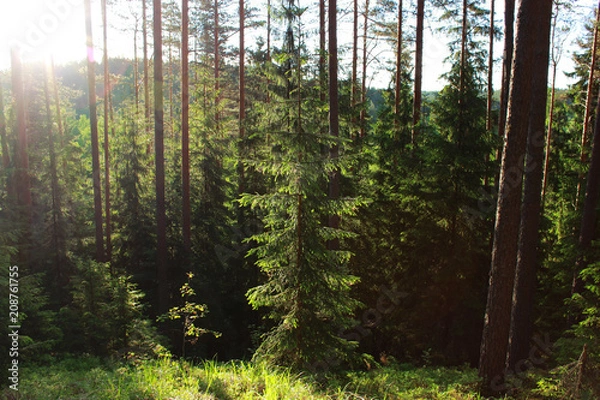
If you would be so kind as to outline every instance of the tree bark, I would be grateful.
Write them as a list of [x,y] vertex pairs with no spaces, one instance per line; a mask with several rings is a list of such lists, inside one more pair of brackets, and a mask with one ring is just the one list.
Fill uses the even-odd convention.
[[164,313],[168,310],[169,304],[169,280],[167,262],[166,221],[165,186],[164,153],[164,121],[163,98],[163,73],[162,50],[162,13],[160,0],[153,0],[153,11],[154,15],[153,22],[154,50],[154,103],[155,137],[156,203],[157,237],[157,267],[158,289],[158,299],[159,313]]
[[504,137],[505,133],[508,99],[511,79],[512,67],[512,61],[514,49],[514,28],[515,6],[515,0],[505,0],[504,35],[504,52],[503,57],[502,80],[498,128],[499,135]]
[[2,151],[2,165],[5,169],[9,168],[11,160],[8,144],[6,125],[6,119],[4,109],[4,99],[2,87],[2,82],[0,78],[0,140]]
[[182,90],[181,95],[182,117],[181,115],[182,146],[182,228],[184,247],[187,257],[191,252],[191,205],[190,182],[190,166],[189,143],[189,0],[182,0],[182,36],[181,79]]
[[486,126],[486,131],[491,132],[493,127],[492,120],[493,91],[493,78],[494,56],[494,41],[495,19],[495,0],[491,0],[490,17],[489,49],[488,61],[487,92]]
[[220,113],[219,109],[220,103],[220,68],[219,39],[219,5],[218,0],[214,0],[214,77],[215,81],[214,85],[215,95],[215,124],[217,131],[219,131],[220,121]]
[[[600,1],[596,10],[596,19],[594,29],[594,35],[591,55],[591,59],[586,98],[586,103],[583,122],[583,129],[581,143],[581,147],[580,160],[582,164],[586,163],[588,158],[587,149],[589,132],[591,127],[592,109],[592,100],[594,96],[594,78],[597,61],[597,54],[600,37],[599,31],[600,29]],[[577,205],[580,205],[579,201],[583,187],[583,181],[584,175],[582,174],[579,180],[577,190]]]
[[326,84],[326,57],[327,55],[325,45],[326,47],[326,41],[325,12],[326,14],[325,0],[319,0],[319,80],[320,90],[319,92],[321,101],[324,102],[326,98],[326,92],[325,88]]
[[358,0],[353,0],[353,32],[352,55],[352,61],[351,84],[351,105],[355,106],[357,102],[357,91],[358,69],[358,7]]
[[510,326],[512,297],[517,256],[523,173],[523,160],[526,150],[532,89],[534,56],[537,21],[546,17],[542,14],[546,8],[551,12],[551,7],[544,7],[544,3],[553,0],[521,0],[517,21],[515,49],[508,107],[507,124],[499,186],[499,193],[495,227],[487,304],[480,356],[479,374],[484,378],[484,392],[500,393],[505,389],[503,384]]
[[87,65],[88,79],[89,101],[90,120],[92,155],[92,167],[94,200],[94,215],[95,229],[96,251],[96,260],[102,262],[105,258],[104,245],[101,188],[98,132],[97,109],[95,62],[93,56],[93,41],[92,30],[91,9],[90,0],[84,0],[85,12],[85,18],[87,45]]
[[51,183],[52,215],[52,241],[55,253],[54,256],[55,269],[58,279],[62,278],[62,264],[66,251],[61,231],[62,221],[61,201],[60,194],[57,165],[55,148],[54,129],[52,119],[50,92],[48,82],[53,75],[49,67],[46,71],[46,75],[44,81],[44,94],[49,153],[49,164]]
[[416,139],[419,129],[419,124],[421,120],[422,94],[422,80],[423,58],[423,41],[424,19],[424,0],[418,0],[417,5],[416,43],[415,62],[415,77],[414,86],[413,109],[413,121],[412,136],[411,140],[414,147],[416,143]]
[[364,137],[366,133],[366,117],[367,87],[366,83],[367,77],[367,61],[368,29],[369,7],[369,0],[365,0],[364,20],[363,27],[363,45],[362,64],[361,101],[362,105],[360,113],[360,136]]
[[553,17],[553,21],[551,41],[551,46],[552,74],[551,93],[546,140],[545,155],[541,198],[542,209],[544,208],[546,195],[551,150],[553,129],[556,87],[556,82],[560,52],[556,47],[556,36],[559,8],[559,3],[555,3],[555,12]]
[[106,0],[101,1],[102,10],[103,32],[103,67],[104,89],[104,110],[103,118],[104,136],[105,188],[105,213],[106,235],[106,260],[110,262],[112,255],[111,228],[111,209],[110,186],[110,169],[109,136],[109,111],[111,100],[110,80],[108,62],[108,34]]
[[543,8],[536,24],[537,31],[529,128],[527,143],[527,150],[523,202],[521,209],[521,221],[511,317],[511,324],[507,362],[508,367],[513,371],[519,361],[525,360],[529,357],[530,345],[534,327],[533,318],[539,243],[539,230],[541,218],[541,194],[543,175],[545,126],[548,95],[548,74],[552,5],[552,1],[540,2]]
[[150,121],[150,112],[151,108],[150,97],[149,72],[148,43],[147,13],[147,9],[146,0],[142,0],[142,20],[143,50],[143,70],[144,92],[144,111],[145,119],[144,121],[145,131],[149,131]]
[[398,127],[400,121],[399,120],[401,110],[400,109],[401,84],[402,74],[402,69],[403,25],[403,0],[398,0],[398,19],[397,23],[396,52],[396,62],[395,85],[394,111],[395,115],[395,126]]
[[588,267],[589,261],[587,253],[591,247],[592,242],[596,225],[596,209],[600,195],[600,93],[596,109],[596,118],[590,164],[587,179],[579,239],[579,246],[580,254],[575,266],[572,289],[573,294],[582,292],[584,288],[584,282],[580,275],[581,271]]
[[[337,42],[337,0],[329,0],[328,18],[329,20],[329,44],[328,42],[329,55],[329,135],[337,139],[339,136],[339,111],[338,88],[338,65]],[[335,200],[339,198],[340,194],[340,170],[337,168],[331,173],[329,185],[329,198]],[[335,229],[339,228],[340,219],[338,215],[331,215],[329,218],[329,226]],[[336,142],[330,149],[330,158],[336,161],[339,155],[339,147]],[[339,240],[335,239],[330,242],[328,248],[334,250],[339,249]]]

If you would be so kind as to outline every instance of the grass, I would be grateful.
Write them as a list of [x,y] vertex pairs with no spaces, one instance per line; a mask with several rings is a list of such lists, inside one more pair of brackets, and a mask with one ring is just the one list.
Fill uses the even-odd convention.
[[[30,400],[126,399],[155,400],[228,400],[262,399],[271,400],[286,399],[303,400],[307,399],[356,400],[434,399],[483,400],[477,393],[477,371],[469,368],[443,368],[433,367],[417,368],[407,365],[394,365],[367,371],[354,371],[330,375],[318,380],[312,376],[293,373],[289,370],[241,361],[225,363],[206,361],[199,364],[168,359],[152,360],[134,363],[114,363],[89,357],[62,360],[49,367],[23,366],[20,372],[21,379],[18,393],[6,388],[0,391],[0,398]],[[527,390],[522,390],[517,399],[552,399],[551,379],[535,389],[536,376],[530,380],[534,386]]]

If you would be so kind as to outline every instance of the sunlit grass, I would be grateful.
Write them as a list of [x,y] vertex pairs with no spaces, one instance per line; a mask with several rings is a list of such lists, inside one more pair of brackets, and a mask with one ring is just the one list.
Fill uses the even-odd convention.
[[[483,400],[477,393],[477,371],[470,368],[448,368],[430,367],[418,368],[408,365],[396,365],[377,368],[370,371],[355,371],[327,375],[317,378],[308,374],[295,373],[287,369],[241,361],[222,363],[210,360],[195,364],[186,361],[167,359],[143,361],[135,363],[114,363],[88,357],[63,360],[52,366],[24,366],[20,372],[19,399],[43,400],[70,399],[90,399],[191,400],[242,400],[257,399],[276,400],[283,399],[306,400],[402,400],[406,399]],[[540,395],[539,389],[520,393],[517,399],[552,399],[551,390],[545,388],[547,393]],[[6,388],[0,394],[0,398],[16,399],[13,392]]]

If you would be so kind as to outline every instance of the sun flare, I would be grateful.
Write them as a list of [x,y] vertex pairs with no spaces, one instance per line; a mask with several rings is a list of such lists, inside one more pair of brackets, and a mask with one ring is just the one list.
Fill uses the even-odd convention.
[[86,55],[83,0],[21,0],[4,2],[1,7],[0,20],[0,69],[8,68],[10,61],[10,54],[11,48],[17,48],[24,61],[42,61],[51,57],[60,62],[83,59]]

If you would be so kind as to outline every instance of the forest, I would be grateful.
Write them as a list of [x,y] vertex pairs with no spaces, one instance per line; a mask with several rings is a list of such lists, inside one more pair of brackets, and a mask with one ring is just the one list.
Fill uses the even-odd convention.
[[[589,8],[570,0],[386,0],[249,2],[226,0],[83,0],[79,18],[84,21],[89,57],[66,63],[27,60],[27,43],[11,48],[10,67],[0,72],[0,281],[2,399],[599,399],[600,391],[600,3]],[[440,91],[424,91],[424,38],[432,28],[444,35],[449,56],[438,73],[445,85]],[[130,54],[111,56],[115,31],[132,38]],[[571,56],[568,87],[558,87],[560,59]],[[75,2],[56,2],[66,9]],[[502,57],[493,57],[500,43]]]

